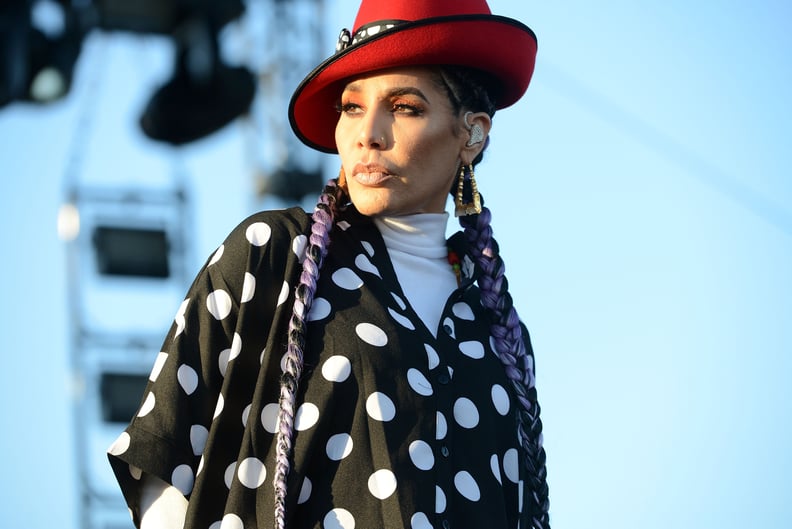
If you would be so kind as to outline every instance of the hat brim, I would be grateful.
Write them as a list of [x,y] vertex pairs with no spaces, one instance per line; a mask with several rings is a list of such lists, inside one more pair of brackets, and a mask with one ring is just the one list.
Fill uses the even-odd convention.
[[471,67],[492,75],[496,92],[496,108],[501,109],[510,106],[520,99],[527,89],[534,70],[537,42],[535,35],[527,26],[513,19],[494,15],[461,15],[407,22],[368,38],[335,54],[316,67],[295,90],[289,106],[289,120],[294,131],[303,143],[322,152],[336,153],[335,127],[338,117],[336,106],[344,85],[349,79],[369,72],[407,66],[451,65]]

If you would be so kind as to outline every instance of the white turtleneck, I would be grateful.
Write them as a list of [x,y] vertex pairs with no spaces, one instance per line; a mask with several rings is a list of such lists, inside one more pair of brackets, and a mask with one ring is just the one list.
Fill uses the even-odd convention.
[[437,330],[445,303],[449,296],[457,287],[456,276],[448,262],[448,252],[445,236],[449,213],[423,213],[411,215],[394,217],[375,217],[374,222],[381,233],[402,289],[410,304],[432,334],[436,335]]

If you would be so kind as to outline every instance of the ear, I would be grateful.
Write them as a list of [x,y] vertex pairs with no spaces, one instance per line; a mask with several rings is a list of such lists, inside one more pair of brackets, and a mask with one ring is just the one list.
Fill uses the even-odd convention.
[[485,112],[467,112],[462,116],[463,124],[463,132],[462,136],[464,140],[460,156],[462,163],[466,165],[471,163],[485,147],[487,138],[491,129],[492,123],[490,116]]

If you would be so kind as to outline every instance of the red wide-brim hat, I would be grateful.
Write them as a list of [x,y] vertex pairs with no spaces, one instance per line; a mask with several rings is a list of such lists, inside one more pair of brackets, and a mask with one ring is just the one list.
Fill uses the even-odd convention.
[[338,118],[337,104],[344,85],[352,78],[370,72],[398,67],[438,65],[454,65],[478,69],[492,76],[496,109],[510,106],[520,99],[527,89],[533,73],[538,42],[532,30],[517,20],[492,14],[485,0],[363,0],[355,22],[355,32],[342,31],[336,53],[317,66],[299,85],[292,97],[289,108],[289,120],[297,136],[307,145],[322,152],[336,153],[335,128]]

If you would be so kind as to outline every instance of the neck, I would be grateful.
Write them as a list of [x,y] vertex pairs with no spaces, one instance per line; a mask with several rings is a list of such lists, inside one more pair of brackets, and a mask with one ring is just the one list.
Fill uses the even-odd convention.
[[446,232],[449,215],[444,213],[426,213],[392,217],[386,216],[375,217],[374,221],[382,235],[387,247],[391,250],[396,250],[419,257],[430,258],[445,258],[447,253],[446,244]]

